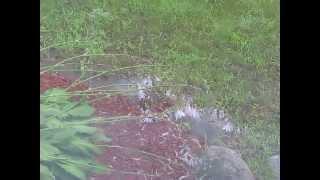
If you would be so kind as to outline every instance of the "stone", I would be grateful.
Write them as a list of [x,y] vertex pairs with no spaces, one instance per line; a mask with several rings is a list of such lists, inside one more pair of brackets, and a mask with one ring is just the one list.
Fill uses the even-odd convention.
[[280,180],[280,155],[275,155],[269,158],[269,164],[272,170],[274,177],[275,175],[275,180]]
[[198,179],[207,180],[253,180],[255,179],[252,173],[249,168],[245,162],[238,153],[231,149],[219,146],[210,146],[205,154],[201,159],[200,167],[197,172]]

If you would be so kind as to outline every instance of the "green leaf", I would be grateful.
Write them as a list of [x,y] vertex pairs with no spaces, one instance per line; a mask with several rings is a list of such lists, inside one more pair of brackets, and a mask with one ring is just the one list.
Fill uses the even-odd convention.
[[108,167],[105,165],[96,163],[93,165],[96,167],[91,170],[96,173],[103,174],[109,173],[109,167]]
[[43,95],[43,97],[46,103],[54,103],[59,104],[68,102],[69,98],[70,100],[70,95],[64,90],[63,89],[53,88],[54,89],[50,89],[46,91]]
[[61,153],[59,149],[47,142],[45,142],[41,141],[40,144],[40,160],[47,161],[48,161],[53,159],[49,156],[54,156]]
[[51,165],[50,169],[54,175],[57,180],[76,180],[79,179],[71,175],[67,172],[61,167],[60,168],[59,163],[54,163],[56,164],[52,164],[52,167]]
[[86,180],[86,178],[87,178],[85,173],[81,168],[77,167],[77,165],[69,163],[59,163],[59,166],[65,171],[71,175],[76,177],[80,180]]
[[78,102],[71,102],[67,103],[63,108],[63,111],[67,112],[74,108],[75,107],[81,103]]
[[47,107],[43,113],[46,117],[54,116],[59,117],[61,117],[61,114],[63,114],[63,111],[57,108],[51,107]]
[[92,143],[87,140],[79,139],[75,139],[69,144],[75,147],[79,150],[80,150],[80,152],[89,155],[87,156],[94,154],[99,153],[99,149],[95,146],[96,145]]
[[63,127],[65,128],[51,129],[53,130],[41,131],[40,137],[41,135],[43,139],[51,143],[56,145],[58,144],[62,145],[68,143],[71,139],[75,138],[76,130],[71,127]]
[[55,178],[51,171],[45,166],[40,164],[40,180],[55,180]]
[[60,107],[55,104],[50,104],[52,105],[41,105],[40,108],[40,113],[45,117],[56,117],[62,120],[62,119],[66,118],[68,114],[64,111]]
[[95,134],[91,137],[93,141],[97,142],[101,142],[106,143],[110,142],[113,140],[109,137],[108,137],[101,133],[97,133]]
[[97,131],[98,130],[94,127],[92,127],[85,125],[73,125],[73,127],[77,132],[78,133],[84,134],[91,135],[95,134]]
[[94,109],[89,105],[86,103],[84,103],[82,104],[78,106],[77,106],[69,111],[68,110],[68,114],[74,117],[89,117],[94,113]]
[[56,118],[52,117],[52,118],[47,119],[46,126],[48,128],[63,128],[64,126],[64,124]]
[[51,89],[41,96],[40,113],[40,156],[41,174],[42,172],[41,178],[44,180],[52,180],[52,178],[67,180],[86,179],[86,175],[91,172],[100,172],[105,173],[107,169],[102,165],[97,164],[94,160],[95,154],[100,152],[100,150],[93,142],[98,141],[109,142],[112,140],[104,136],[102,132],[99,132],[97,128],[89,125],[92,120],[91,117],[95,110],[87,103],[73,102],[70,100],[70,96],[65,90],[59,89]]

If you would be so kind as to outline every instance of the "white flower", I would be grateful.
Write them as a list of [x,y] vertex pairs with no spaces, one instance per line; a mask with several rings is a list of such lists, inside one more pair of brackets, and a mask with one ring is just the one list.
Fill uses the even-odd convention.
[[194,108],[189,105],[187,105],[184,110],[184,111],[186,115],[195,119],[200,119],[200,115],[198,111],[196,111],[198,110]]
[[232,123],[229,122],[225,125],[224,125],[222,129],[226,132],[232,132],[234,128],[232,124]]
[[151,117],[144,117],[143,120],[144,123],[150,123],[154,122],[154,119]]
[[138,91],[137,95],[139,100],[142,100],[147,98],[147,95],[144,89],[143,84],[142,86],[139,82],[137,85]]
[[225,116],[225,114],[223,110],[220,110],[219,113],[219,119],[223,119]]
[[152,80],[150,76],[148,76],[148,77],[143,79],[142,81],[142,85],[145,87],[152,87],[153,85],[153,84]]
[[175,98],[176,97],[175,94],[173,94],[171,90],[166,90],[165,92],[165,96],[166,96],[170,98]]
[[214,109],[211,114],[213,120],[216,121],[218,118],[218,110],[216,109]]
[[138,99],[141,100],[145,99],[146,97],[146,93],[141,89],[139,90],[138,91]]
[[241,132],[240,127],[239,129],[238,127],[236,131],[239,135]]
[[159,77],[155,76],[155,80],[158,82],[160,82],[161,81]]
[[180,119],[181,118],[186,116],[184,112],[180,110],[179,110],[177,111],[176,111],[174,115],[176,120]]

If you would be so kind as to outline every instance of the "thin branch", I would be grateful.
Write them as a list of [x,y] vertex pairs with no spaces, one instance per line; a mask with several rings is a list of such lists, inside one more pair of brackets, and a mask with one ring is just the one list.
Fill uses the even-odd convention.
[[[40,52],[47,49],[54,47],[62,46],[63,45],[73,43],[90,42],[88,41],[70,41],[66,42],[58,43],[45,47],[40,49]],[[49,31],[48,29],[47,31]],[[51,29],[50,31],[52,31]]]
[[102,147],[117,148],[124,149],[137,152],[150,156],[163,160],[170,162],[171,162],[171,159],[166,158],[162,156],[157,155],[153,153],[150,153],[145,151],[132,148],[122,146],[118,146],[112,145],[102,144],[104,145],[96,145]]
[[136,66],[131,66],[120,68],[114,70],[110,70],[104,71],[98,74],[92,76],[86,79],[82,80],[78,79],[79,80],[74,81],[74,83],[70,85],[67,89],[71,88],[72,87],[81,83],[83,83],[92,79],[96,78],[105,74],[108,73],[116,72],[128,69],[136,68],[145,67],[149,67],[160,66],[158,65],[134,65]]

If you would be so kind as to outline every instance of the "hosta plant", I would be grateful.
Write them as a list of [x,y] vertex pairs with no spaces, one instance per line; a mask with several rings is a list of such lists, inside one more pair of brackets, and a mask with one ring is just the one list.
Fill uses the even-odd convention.
[[89,173],[104,173],[108,170],[106,167],[95,162],[95,155],[100,152],[95,143],[95,141],[108,141],[108,138],[101,134],[96,127],[92,126],[89,122],[92,122],[94,110],[89,104],[84,101],[72,101],[70,96],[64,89],[50,89],[40,96],[40,174],[41,180],[87,180]]

